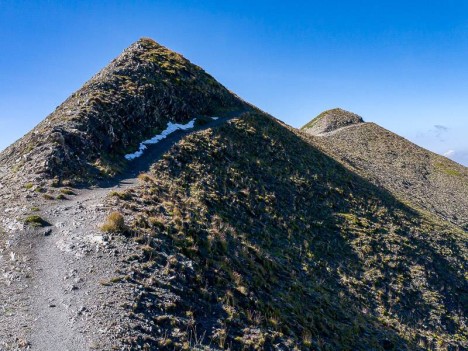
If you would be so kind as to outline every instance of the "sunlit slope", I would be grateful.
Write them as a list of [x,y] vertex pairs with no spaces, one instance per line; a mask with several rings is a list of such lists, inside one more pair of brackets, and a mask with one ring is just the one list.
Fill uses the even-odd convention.
[[[439,155],[422,148],[399,136],[373,123],[353,123],[346,126],[338,125],[324,133],[315,133],[305,125],[302,130],[312,135],[311,141],[329,154],[375,184],[384,187],[406,201],[432,213],[461,227],[468,231],[468,168]],[[336,119],[341,121],[357,115],[348,112],[337,114],[332,109],[330,114]],[[321,119],[320,115],[310,123]]]

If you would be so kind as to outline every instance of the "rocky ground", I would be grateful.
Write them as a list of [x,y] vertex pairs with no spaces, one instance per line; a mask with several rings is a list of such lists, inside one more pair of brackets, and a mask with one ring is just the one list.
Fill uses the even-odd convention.
[[[2,291],[0,317],[0,350],[89,350],[93,349],[102,350],[119,347],[121,341],[131,328],[132,321],[128,319],[122,309],[126,304],[132,304],[139,288],[135,286],[133,290],[124,289],[110,282],[119,275],[124,265],[128,271],[128,258],[132,252],[133,241],[115,239],[99,230],[99,226],[104,223],[109,211],[106,199],[110,192],[126,190],[138,184],[137,175],[144,171],[176,142],[191,131],[180,131],[148,149],[144,156],[134,161],[127,172],[114,179],[110,179],[93,188],[63,188],[51,190],[65,195],[63,199],[57,200],[45,199],[42,192],[37,191],[41,186],[35,185],[30,187],[22,182],[21,174],[12,175],[8,170],[3,169],[0,195],[2,199],[0,213],[2,233],[0,257],[0,285]],[[35,228],[24,223],[24,219],[37,215],[48,222],[45,226]],[[197,128],[197,130],[220,125],[229,118],[222,118]]]

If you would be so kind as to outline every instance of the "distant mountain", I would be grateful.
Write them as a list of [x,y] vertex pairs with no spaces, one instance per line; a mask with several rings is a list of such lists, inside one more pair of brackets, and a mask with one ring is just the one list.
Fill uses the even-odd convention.
[[344,127],[352,126],[364,123],[364,120],[359,116],[353,113],[337,108],[338,109],[327,110],[322,113],[305,125],[302,129],[313,135],[317,135],[325,133],[334,131]]
[[0,154],[0,350],[461,350],[467,349],[468,284],[466,279],[468,251],[466,168],[420,148],[355,114],[338,109],[327,111],[298,131],[238,98],[198,67],[150,39],[140,39],[68,99],[32,131]]
[[323,113],[304,126],[302,130],[316,137],[314,141],[328,153],[350,167],[359,174],[370,180],[375,184],[383,186],[405,200],[440,217],[468,230],[468,168],[439,155],[422,148],[399,136],[373,123],[364,123],[361,117],[349,112],[339,109],[334,109]]

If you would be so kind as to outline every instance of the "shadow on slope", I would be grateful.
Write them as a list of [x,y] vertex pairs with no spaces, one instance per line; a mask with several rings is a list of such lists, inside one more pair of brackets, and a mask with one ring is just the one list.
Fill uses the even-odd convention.
[[463,347],[463,325],[467,286],[462,273],[466,255],[461,232],[446,224],[436,224],[395,199],[392,195],[354,174],[274,120],[261,114],[248,114],[219,128],[190,135],[174,147],[142,180],[142,186],[115,198],[115,207],[125,213],[133,238],[139,244],[138,255],[128,258],[130,274],[115,280],[122,284],[143,286],[144,290],[130,307],[134,330],[124,343],[162,349],[188,348],[281,350],[300,349],[329,350],[411,350],[432,348],[455,350],[457,345]]
[[[188,130],[178,130],[172,133],[158,143],[147,145],[147,149],[144,151],[143,155],[131,161],[127,161],[121,156],[122,167],[117,174],[112,177],[101,177],[101,180],[95,180],[93,185],[102,188],[112,188],[118,186],[124,186],[130,183],[142,173],[149,171],[152,165],[156,162],[178,142],[183,138],[190,134],[219,126],[236,117],[240,116],[245,110],[227,112],[224,117],[219,117],[215,120],[209,121],[202,125],[197,125],[193,128]],[[91,189],[90,185],[85,183],[74,184],[74,188],[79,189]]]

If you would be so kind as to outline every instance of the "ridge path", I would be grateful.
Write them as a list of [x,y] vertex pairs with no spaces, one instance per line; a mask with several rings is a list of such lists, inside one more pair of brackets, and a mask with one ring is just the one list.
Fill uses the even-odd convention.
[[[129,163],[129,169],[122,175],[113,179],[104,181],[96,187],[77,189],[75,195],[67,195],[67,200],[42,203],[41,214],[52,225],[36,232],[29,240],[23,240],[22,246],[30,246],[31,278],[29,288],[22,291],[23,298],[27,300],[29,321],[24,338],[18,338],[14,329],[9,334],[16,343],[16,349],[27,349],[37,351],[80,351],[109,349],[113,336],[108,323],[118,324],[118,306],[107,304],[128,299],[124,292],[110,289],[101,282],[109,281],[118,269],[120,253],[116,250],[99,229],[109,211],[105,204],[105,200],[110,191],[127,189],[137,185],[137,177],[141,172],[148,171],[151,165],[159,160],[164,153],[185,136],[192,133],[224,124],[229,120],[240,115],[244,111],[214,120],[205,125],[188,130],[178,130],[156,144],[148,146],[143,155]],[[109,313],[109,307],[114,310],[112,317]]]

